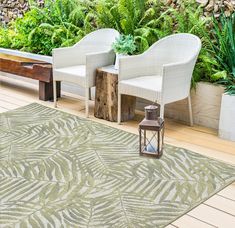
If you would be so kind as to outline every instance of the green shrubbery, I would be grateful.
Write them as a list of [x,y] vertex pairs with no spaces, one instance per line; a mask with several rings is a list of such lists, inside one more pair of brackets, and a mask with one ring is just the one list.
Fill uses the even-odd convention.
[[79,6],[77,0],[57,0],[53,1],[47,0],[44,8],[40,8],[32,3],[30,11],[26,13],[23,18],[19,18],[15,21],[10,24],[8,29],[4,28],[0,28],[0,46],[13,48],[41,54],[49,55],[52,53],[52,49],[56,47],[69,46],[75,43],[85,35],[85,31],[82,29],[84,26],[84,20],[87,9],[81,6]]
[[73,45],[89,32],[101,28],[116,28],[121,34],[133,36],[136,45],[135,54],[141,53],[148,49],[153,43],[165,36],[178,32],[192,33],[200,37],[203,43],[202,49],[195,69],[192,84],[202,80],[212,82],[221,81],[225,79],[235,80],[229,76],[235,74],[224,64],[225,58],[218,55],[217,40],[213,32],[213,19],[202,17],[202,10],[194,0],[186,1],[182,1],[181,5],[176,9],[165,5],[164,1],[154,0],[53,0],[45,0],[45,7],[40,8],[31,0],[31,10],[25,14],[23,18],[19,18],[7,27],[0,27],[0,47],[17,49],[47,55],[51,55],[53,48]]

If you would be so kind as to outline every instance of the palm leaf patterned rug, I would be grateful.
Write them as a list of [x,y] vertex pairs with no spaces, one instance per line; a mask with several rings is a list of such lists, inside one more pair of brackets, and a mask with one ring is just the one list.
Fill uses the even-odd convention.
[[140,157],[138,153],[138,136],[85,119],[33,103],[29,105],[0,115],[0,227],[7,227],[96,227],[164,227],[235,180],[235,167],[183,149],[165,145],[164,154],[160,160]]

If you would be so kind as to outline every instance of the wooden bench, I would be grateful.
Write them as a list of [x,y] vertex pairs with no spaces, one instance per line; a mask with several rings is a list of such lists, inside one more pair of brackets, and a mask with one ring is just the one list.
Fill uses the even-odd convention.
[[[53,100],[53,83],[52,68],[52,64],[42,61],[32,59],[13,55],[11,54],[0,53],[0,71],[28,78],[34,79],[39,81],[39,99],[45,101],[49,100]],[[60,82],[57,82],[57,96],[60,97]]]

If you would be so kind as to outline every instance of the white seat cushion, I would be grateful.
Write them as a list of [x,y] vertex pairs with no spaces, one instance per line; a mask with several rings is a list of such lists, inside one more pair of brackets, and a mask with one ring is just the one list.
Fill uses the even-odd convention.
[[81,86],[85,87],[86,77],[86,66],[84,65],[78,65],[76,66],[65,67],[63,68],[53,69],[53,76],[54,80],[61,81],[66,81],[75,83],[80,85]]
[[162,83],[162,78],[163,77],[155,75],[157,76],[148,76],[138,77],[126,80],[119,81],[119,85],[118,90],[119,88],[119,93],[124,94],[140,97],[152,101],[160,101],[161,97]]

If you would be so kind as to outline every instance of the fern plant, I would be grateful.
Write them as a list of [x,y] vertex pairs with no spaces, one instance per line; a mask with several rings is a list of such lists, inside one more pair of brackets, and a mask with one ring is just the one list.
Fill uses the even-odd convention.
[[[10,23],[8,30],[11,35],[11,42],[8,47],[42,54],[51,55],[53,48],[64,46],[68,46],[72,45],[82,38],[86,34],[83,29],[84,25],[84,21],[86,16],[86,8],[76,0],[45,0],[43,8],[39,7],[33,0],[30,3],[31,10],[25,14],[23,18],[19,18],[14,22]],[[8,46],[3,43],[0,38],[0,46]]]
[[117,29],[121,33],[126,35],[130,34],[134,36],[135,42],[137,46],[135,53],[141,53],[148,49],[150,45],[159,39],[159,36],[156,34],[160,34],[154,24],[148,25],[148,22],[152,21],[159,17],[162,13],[161,6],[164,11],[163,3],[161,1],[139,0],[128,0],[108,1],[104,1],[100,0],[97,5],[94,11],[98,27],[111,27]]
[[80,27],[77,26],[83,26],[83,21],[85,17],[84,9],[79,5],[77,5],[78,1],[76,0],[55,0],[54,2],[47,0],[44,8],[35,7],[39,14],[46,14],[44,21],[31,31],[28,37],[30,45],[34,49],[31,51],[37,52],[41,54],[51,54],[53,48],[63,46],[67,46],[73,44],[78,40],[82,38],[80,34]]

